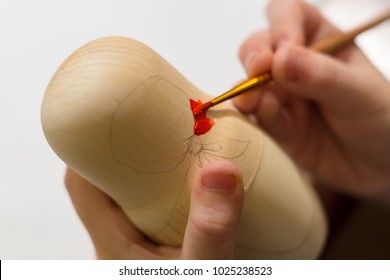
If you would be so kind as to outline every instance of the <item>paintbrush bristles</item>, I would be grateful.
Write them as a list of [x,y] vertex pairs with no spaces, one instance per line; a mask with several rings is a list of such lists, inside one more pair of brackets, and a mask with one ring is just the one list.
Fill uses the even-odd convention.
[[193,115],[196,116],[202,114],[200,113],[205,113],[210,108],[214,105],[210,100],[209,102],[207,102],[203,104],[199,107],[195,109],[194,108]]

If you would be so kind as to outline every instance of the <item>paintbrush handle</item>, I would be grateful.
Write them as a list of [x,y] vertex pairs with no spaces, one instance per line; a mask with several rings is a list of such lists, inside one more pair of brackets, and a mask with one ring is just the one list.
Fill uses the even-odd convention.
[[[343,47],[352,42],[356,36],[365,31],[377,25],[390,18],[390,10],[384,14],[365,24],[349,32],[345,33],[341,33],[319,42],[314,44],[309,47],[312,50],[325,53],[331,53],[341,49]],[[205,102],[206,107],[210,107],[232,98],[254,87],[268,83],[272,80],[271,73],[269,72],[259,76],[249,79],[228,91],[206,103]]]
[[242,83],[236,86],[229,91],[211,100],[212,106],[213,106],[220,103],[224,101],[232,98],[250,89],[259,85],[261,85],[271,81],[272,80],[270,72],[258,76],[250,79],[249,79]]
[[352,42],[359,34],[372,28],[386,20],[390,18],[390,10],[384,14],[365,24],[351,31],[344,33],[340,33],[322,41],[316,43],[310,46],[310,49],[316,51],[326,53],[332,53],[340,49],[346,45]]

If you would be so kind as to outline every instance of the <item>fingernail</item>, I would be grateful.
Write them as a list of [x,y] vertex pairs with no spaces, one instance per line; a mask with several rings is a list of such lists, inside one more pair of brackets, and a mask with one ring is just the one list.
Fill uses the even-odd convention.
[[250,51],[248,54],[244,59],[244,66],[247,71],[250,67],[251,62],[255,60],[254,59],[258,56],[258,52],[256,51]]
[[203,188],[209,191],[213,191],[230,192],[234,190],[236,185],[236,177],[232,175],[228,174],[217,173],[213,174],[210,174],[203,176],[202,180],[202,184]]

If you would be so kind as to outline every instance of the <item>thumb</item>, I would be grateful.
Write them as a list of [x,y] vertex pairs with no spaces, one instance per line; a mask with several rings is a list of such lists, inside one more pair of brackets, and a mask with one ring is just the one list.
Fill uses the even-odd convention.
[[[367,107],[367,102],[370,97],[366,94],[367,90],[367,86],[359,73],[359,69],[353,69],[351,65],[348,65],[326,54],[318,53],[302,47],[294,46],[285,44],[277,50],[274,59],[272,70],[273,80],[284,89],[293,94],[313,100],[339,116],[350,117]],[[354,54],[358,56],[359,52]]]
[[191,203],[189,216],[182,248],[182,257],[185,259],[232,259],[235,245],[235,235],[239,222],[241,211],[243,206],[244,194],[242,178],[238,168],[233,164],[227,161],[215,161],[200,170],[195,184],[192,188],[191,195]]

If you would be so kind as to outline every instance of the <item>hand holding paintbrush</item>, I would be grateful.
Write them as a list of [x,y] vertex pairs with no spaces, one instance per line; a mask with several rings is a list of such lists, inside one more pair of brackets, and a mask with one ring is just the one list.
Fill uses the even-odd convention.
[[[310,46],[310,49],[316,51],[326,53],[332,53],[340,49],[349,44],[361,33],[377,25],[390,18],[390,11],[388,11],[382,15],[359,27],[349,32],[337,34],[326,39],[318,42]],[[201,107],[199,107],[195,113],[195,115],[206,111],[210,108],[220,103],[232,98],[245,92],[254,87],[262,85],[272,81],[271,73],[268,72],[252,78],[247,80],[228,91],[219,96],[214,98],[208,102],[204,103]]]
[[[357,195],[373,197],[390,202],[390,152],[389,148],[390,138],[390,84],[370,62],[364,54],[351,42],[359,33],[376,25],[390,16],[390,11],[385,12],[377,19],[349,33],[342,33],[330,23],[313,7],[302,1],[272,1],[268,10],[270,29],[255,34],[246,40],[241,48],[240,57],[248,73],[252,77],[257,73],[263,73],[272,68],[273,84],[253,89],[250,93],[237,96],[232,101],[240,111],[253,117],[262,128],[285,149],[299,166],[310,172],[315,179],[342,191]],[[381,25],[383,36],[390,36],[389,21]],[[302,45],[309,45],[317,51],[332,53],[331,55],[311,51]],[[254,50],[258,55],[249,62],[245,60]],[[337,38],[332,43],[325,45],[327,38]],[[281,44],[287,35],[290,43]],[[340,43],[334,53],[335,42]]]

